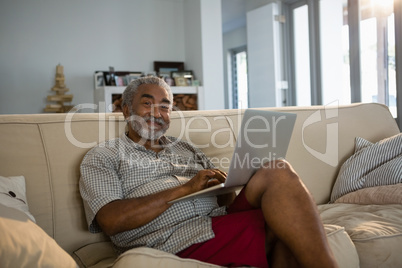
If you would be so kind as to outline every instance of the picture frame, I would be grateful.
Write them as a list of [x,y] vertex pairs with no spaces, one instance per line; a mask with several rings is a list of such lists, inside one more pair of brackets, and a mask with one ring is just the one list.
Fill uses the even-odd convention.
[[137,72],[133,73],[130,73],[126,75],[126,79],[127,85],[133,80],[137,79],[143,76],[143,73],[141,72]]
[[154,71],[158,73],[159,76],[163,75],[167,75],[166,74],[170,76],[170,73],[173,71],[183,71],[184,69],[184,62],[176,62],[158,61],[154,61]]
[[96,73],[95,73],[94,77],[95,87],[97,88],[102,87],[106,86],[105,85],[104,75],[103,72],[98,72]]
[[146,76],[149,77],[156,77],[157,75],[155,71],[150,71],[148,72],[147,72]]
[[173,71],[171,72],[171,76],[172,78],[179,77],[184,77],[189,78],[189,76],[193,77],[193,72],[191,70],[188,70],[184,71]]
[[184,77],[175,77],[174,79],[176,87],[177,86],[188,86],[187,81],[188,80]]
[[139,77],[143,76],[143,72],[135,71],[113,71],[112,73],[108,71],[102,70],[99,70],[95,71],[95,74],[99,73],[103,73],[103,77],[104,85],[102,86],[117,86],[116,81],[116,76],[124,76],[126,81],[126,86],[127,84],[127,75],[131,75],[131,74]]
[[[185,84],[180,80],[181,81],[180,86],[193,86],[193,75],[192,71],[188,70],[190,71],[175,71],[171,72],[171,76],[176,82],[176,78],[184,78],[186,82]],[[176,85],[177,87],[177,82]]]
[[175,86],[175,81],[172,77],[168,76],[164,76],[163,79],[169,86]]
[[126,76],[115,76],[115,82],[116,86],[126,86],[127,84],[127,80]]
[[193,86],[193,76],[187,75],[188,76],[184,76],[186,80],[187,86]]

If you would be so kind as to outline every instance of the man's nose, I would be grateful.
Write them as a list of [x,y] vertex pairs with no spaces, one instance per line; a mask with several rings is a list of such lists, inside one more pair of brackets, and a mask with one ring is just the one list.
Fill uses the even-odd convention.
[[159,105],[154,105],[153,108],[152,114],[155,118],[159,118],[161,117],[160,110],[160,109]]

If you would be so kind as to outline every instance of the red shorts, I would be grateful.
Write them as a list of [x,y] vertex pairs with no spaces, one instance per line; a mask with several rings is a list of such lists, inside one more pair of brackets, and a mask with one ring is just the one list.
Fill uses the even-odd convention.
[[180,257],[194,259],[213,264],[230,267],[239,266],[268,267],[265,248],[265,239],[266,235],[265,226],[265,222],[261,210],[253,208],[248,202],[242,190],[227,210],[229,214],[212,218],[212,228],[215,234],[214,238],[201,243],[195,244],[176,254]]

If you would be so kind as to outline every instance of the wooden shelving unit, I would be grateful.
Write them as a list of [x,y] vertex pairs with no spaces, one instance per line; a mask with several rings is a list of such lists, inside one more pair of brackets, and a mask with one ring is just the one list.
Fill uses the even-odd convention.
[[[104,112],[109,113],[113,112],[113,96],[117,95],[122,94],[126,87],[124,86],[107,86],[103,87],[95,87],[94,98],[95,103],[98,108],[96,112]],[[197,106],[198,110],[204,109],[203,101],[203,87],[198,86],[194,86],[180,87],[172,86],[171,88],[174,95],[185,94],[195,94],[197,101]]]

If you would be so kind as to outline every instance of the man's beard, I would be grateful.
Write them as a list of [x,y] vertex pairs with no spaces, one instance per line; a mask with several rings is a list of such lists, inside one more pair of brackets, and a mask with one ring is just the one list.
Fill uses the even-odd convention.
[[[133,130],[141,137],[147,140],[156,140],[163,136],[166,132],[169,127],[169,123],[165,123],[167,122],[161,117],[159,118],[155,118],[155,117],[151,115],[147,115],[143,117],[139,116],[132,111],[130,113],[129,123]],[[161,129],[157,131],[152,127],[150,127],[146,122],[150,121],[160,125],[162,127]]]

